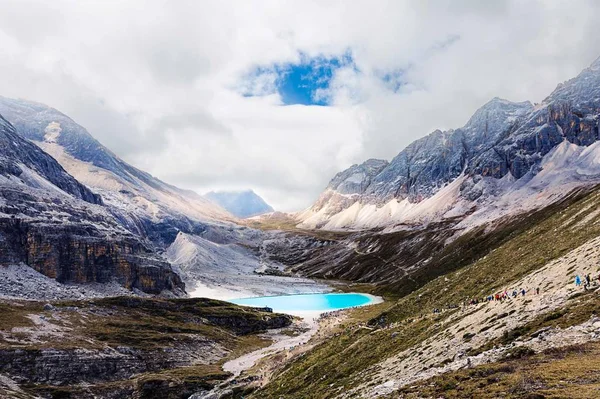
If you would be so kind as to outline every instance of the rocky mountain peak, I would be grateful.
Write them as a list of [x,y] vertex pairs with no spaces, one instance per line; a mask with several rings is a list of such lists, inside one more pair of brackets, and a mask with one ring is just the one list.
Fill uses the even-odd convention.
[[600,56],[589,67],[584,69],[579,75],[563,83],[559,84],[549,97],[544,100],[545,104],[556,103],[568,103],[572,106],[583,107],[585,112],[590,111],[600,106]]
[[[358,203],[352,214],[343,214],[343,222],[336,222],[335,227],[355,224],[355,214],[360,216],[361,224],[369,221],[365,213],[355,212],[367,204],[382,206],[388,204],[395,209],[391,201],[407,199],[410,207],[429,199],[451,185],[444,193],[458,203],[464,199],[472,206],[476,206],[475,202],[498,194],[495,180],[510,175],[503,189],[507,188],[510,180],[519,180],[527,175],[530,179],[540,173],[542,160],[557,146],[565,141],[576,146],[590,146],[600,140],[600,57],[576,77],[562,84],[541,104],[534,107],[530,101],[514,102],[496,96],[478,109],[463,127],[445,131],[437,130],[411,143],[377,174],[371,178],[368,187],[364,188],[364,172],[358,164],[334,177],[329,188],[341,193],[360,194],[360,197],[346,197],[343,201],[326,193],[321,196],[314,209],[328,208],[327,217],[336,218],[334,211],[338,213]],[[451,192],[457,185],[451,186],[460,176],[467,180],[460,184],[460,193]],[[445,198],[437,204],[452,202]],[[417,218],[419,212],[415,211],[411,217]],[[321,216],[320,225],[327,225]],[[517,184],[526,184],[525,180]],[[478,183],[487,178],[485,183]]]
[[519,117],[525,114],[533,109],[533,105],[530,101],[520,102],[513,102],[497,97],[495,97],[485,104],[475,112],[464,127],[463,130],[469,130],[478,135],[486,136],[489,130],[497,131],[502,130],[507,123],[513,122]]
[[363,193],[365,189],[369,186],[371,180],[389,164],[388,161],[379,159],[370,159],[361,164],[355,164],[343,171],[337,174],[330,182],[328,188],[336,191],[342,194],[354,194]]

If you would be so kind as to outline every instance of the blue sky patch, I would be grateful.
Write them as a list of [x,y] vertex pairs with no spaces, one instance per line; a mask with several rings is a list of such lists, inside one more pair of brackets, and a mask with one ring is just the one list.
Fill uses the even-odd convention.
[[384,72],[379,72],[377,75],[383,82],[388,89],[396,93],[407,83],[403,78],[403,76],[406,70],[402,69],[395,70]]
[[300,63],[275,64],[269,67],[257,67],[243,79],[248,82],[243,91],[243,95],[252,96],[279,93],[285,106],[294,104],[328,106],[329,99],[325,96],[320,95],[322,91],[328,89],[336,71],[343,67],[351,66],[355,67],[351,52],[347,52],[340,56],[330,57],[310,57],[304,54],[300,54]]

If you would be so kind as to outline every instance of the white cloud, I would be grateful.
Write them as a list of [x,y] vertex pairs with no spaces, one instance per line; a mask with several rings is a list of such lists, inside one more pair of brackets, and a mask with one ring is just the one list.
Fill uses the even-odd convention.
[[[127,1],[3,1],[0,17],[0,72],[3,76],[0,94],[40,101],[60,109],[88,128],[95,137],[128,161],[172,183],[197,190],[254,188],[278,209],[289,210],[308,206],[338,170],[371,157],[391,158],[409,142],[437,128],[460,127],[478,107],[496,95],[512,100],[541,101],[559,82],[574,76],[600,54],[600,37],[597,26],[600,4],[595,1],[422,1],[254,1]],[[299,61],[301,52],[310,56],[339,56],[350,50],[359,72],[351,66],[339,69],[330,89],[318,94],[334,101],[332,107],[281,106],[281,99],[274,93],[275,74],[264,74],[260,83],[242,80],[254,67]],[[403,83],[396,93],[380,77],[386,73],[395,74]],[[266,94],[262,97],[244,97],[240,93]]]

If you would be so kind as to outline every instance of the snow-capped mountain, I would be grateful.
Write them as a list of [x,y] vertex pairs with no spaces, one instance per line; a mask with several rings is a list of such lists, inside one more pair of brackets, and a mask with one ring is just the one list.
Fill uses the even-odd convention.
[[117,283],[127,288],[134,288],[151,293],[159,293],[165,290],[182,293],[184,284],[167,262],[152,253],[146,243],[124,228],[103,205],[101,197],[91,191],[66,172],[57,161],[31,142],[21,137],[7,120],[0,116],[0,243],[0,266],[17,265],[28,266],[63,283]]
[[129,230],[144,237],[148,237],[155,242],[166,245],[172,243],[179,231],[196,233],[204,230],[206,223],[236,220],[233,216],[219,206],[194,192],[177,188],[162,181],[126,163],[92,137],[87,130],[62,113],[45,105],[23,100],[17,100],[0,97],[0,111],[15,127],[19,134],[32,141],[51,155],[72,175],[79,181],[99,193],[112,214]]
[[[387,165],[379,161],[380,170],[373,166],[374,175],[357,173],[357,169],[368,163],[356,165],[337,175],[312,207],[296,215],[301,227],[331,229],[361,229],[462,218],[463,226],[476,225],[503,216],[542,207],[557,200],[575,188],[600,182],[600,156],[598,122],[600,111],[600,58],[574,78],[561,84],[540,104],[535,106],[528,102],[517,103],[495,98],[479,109],[462,128],[442,132],[438,130],[412,143],[403,150]],[[353,178],[360,183],[353,184]]]
[[246,218],[272,212],[275,210],[269,205],[258,195],[252,190],[246,190],[244,191],[227,191],[211,192],[204,194],[205,197],[228,211],[235,216],[242,218]]

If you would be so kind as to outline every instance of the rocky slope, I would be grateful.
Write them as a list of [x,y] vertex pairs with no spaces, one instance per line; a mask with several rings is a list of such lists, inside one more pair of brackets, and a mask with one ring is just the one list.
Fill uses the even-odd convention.
[[38,271],[63,283],[107,283],[115,281],[127,288],[133,288],[152,293],[167,291],[183,293],[184,285],[168,263],[151,252],[147,244],[122,227],[111,213],[107,212],[100,197],[72,177],[50,156],[35,145],[19,136],[12,125],[0,116],[0,240],[2,244],[0,251],[0,266],[26,264]]
[[[316,203],[309,209],[296,215],[301,227],[331,229],[359,229],[407,224],[420,224],[460,218],[465,226],[481,225],[502,216],[517,214],[547,205],[574,188],[596,183],[600,180],[597,161],[599,132],[598,123],[600,112],[600,63],[598,59],[575,78],[558,86],[555,91],[540,104],[533,106],[530,102],[517,103],[495,98],[478,110],[462,128],[443,132],[438,130],[408,146],[383,168],[372,168],[374,175],[356,173],[357,168],[363,168],[371,161],[338,174]],[[559,187],[566,182],[568,187]],[[377,166],[386,165],[380,161]]]
[[[20,137],[13,126],[0,114],[0,145],[2,149],[0,161],[0,174],[7,178],[14,177],[19,178],[31,186],[43,188],[43,181],[36,181],[36,177],[40,177],[75,198],[94,204],[102,204],[101,198],[71,176],[49,155],[36,146]],[[29,170],[32,174],[27,173]]]
[[[248,228],[221,228],[213,226],[200,235],[191,235],[180,232],[166,253],[167,258],[180,273],[186,284],[190,295],[195,296],[225,298],[233,298],[313,292],[325,292],[329,290],[327,286],[302,277],[290,275],[284,271],[286,263],[280,257],[290,253],[294,263],[304,259],[298,251],[301,247],[308,255],[313,241],[301,239],[294,235],[289,238],[281,232],[263,232]],[[294,237],[298,240],[298,248],[294,248]]]
[[272,212],[275,210],[269,205],[258,195],[252,190],[247,190],[245,191],[234,191],[228,192],[224,191],[214,192],[210,192],[204,195],[205,197],[214,202],[236,216],[242,218],[246,218]]

